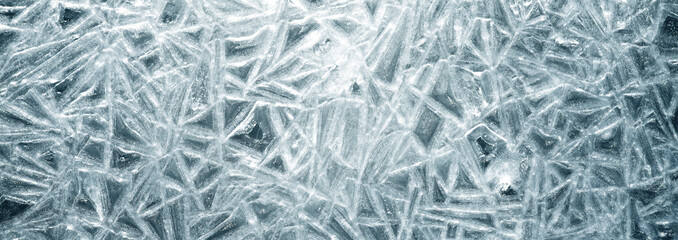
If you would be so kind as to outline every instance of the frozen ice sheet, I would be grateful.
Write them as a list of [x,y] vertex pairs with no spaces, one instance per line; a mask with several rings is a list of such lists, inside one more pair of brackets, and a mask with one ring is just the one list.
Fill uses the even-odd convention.
[[671,0],[595,1],[543,0],[141,0],[0,0],[0,239],[564,239],[678,239],[678,4]]

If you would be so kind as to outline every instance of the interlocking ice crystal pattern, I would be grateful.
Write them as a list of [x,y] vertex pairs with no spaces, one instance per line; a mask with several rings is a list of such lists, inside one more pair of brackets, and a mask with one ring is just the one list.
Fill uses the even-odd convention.
[[355,1],[291,0],[0,0],[0,239],[381,239],[678,239],[678,5],[674,1],[550,0],[359,0]]

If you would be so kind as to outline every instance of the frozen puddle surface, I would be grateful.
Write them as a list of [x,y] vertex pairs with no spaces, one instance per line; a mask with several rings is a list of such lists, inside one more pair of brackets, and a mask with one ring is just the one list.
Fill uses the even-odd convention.
[[672,1],[460,0],[366,0],[350,1],[300,0],[62,0],[0,0],[0,239],[376,239],[677,239],[678,231],[678,5]]

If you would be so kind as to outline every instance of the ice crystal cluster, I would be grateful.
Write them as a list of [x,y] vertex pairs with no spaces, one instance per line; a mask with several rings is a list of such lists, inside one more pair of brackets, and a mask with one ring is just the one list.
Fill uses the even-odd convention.
[[0,0],[0,239],[413,239],[677,239],[678,233],[678,4],[671,0],[348,0]]

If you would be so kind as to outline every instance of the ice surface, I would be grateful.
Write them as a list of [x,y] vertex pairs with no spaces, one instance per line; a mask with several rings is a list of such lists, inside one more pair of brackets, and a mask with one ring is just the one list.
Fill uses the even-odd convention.
[[678,4],[671,0],[593,1],[543,0],[246,0],[0,0],[0,239],[508,239],[678,239]]

